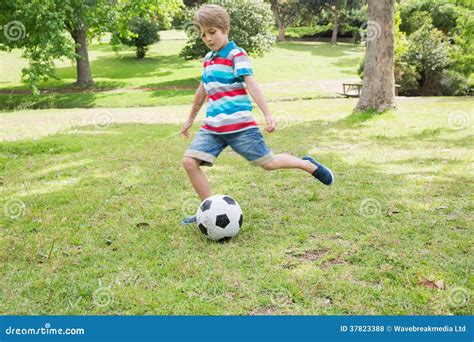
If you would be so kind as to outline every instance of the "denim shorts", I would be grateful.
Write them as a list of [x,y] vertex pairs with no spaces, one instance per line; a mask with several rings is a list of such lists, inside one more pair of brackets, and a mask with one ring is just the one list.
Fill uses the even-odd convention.
[[214,161],[223,150],[228,146],[247,160],[254,165],[261,166],[269,162],[273,159],[273,152],[268,148],[258,127],[254,127],[249,129],[235,133],[221,134],[216,134],[210,131],[201,128],[184,155],[186,157],[191,157],[200,161],[200,165],[207,166],[212,166]]

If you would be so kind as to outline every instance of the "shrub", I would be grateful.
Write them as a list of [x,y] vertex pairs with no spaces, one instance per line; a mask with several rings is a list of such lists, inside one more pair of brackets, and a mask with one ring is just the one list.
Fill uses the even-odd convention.
[[[225,8],[229,15],[231,20],[231,25],[229,39],[233,40],[249,54],[254,55],[261,55],[270,49],[275,40],[271,31],[273,24],[273,14],[270,9],[269,5],[262,1],[242,0],[233,1],[217,0],[209,3],[220,5]],[[202,58],[209,50],[202,41],[196,29],[193,24],[194,15],[198,8],[195,7],[186,11],[185,16],[185,30],[188,37],[188,41],[180,53],[180,56],[189,59]]]
[[133,34],[127,37],[121,36],[119,38],[122,43],[123,44],[136,47],[136,52],[137,58],[144,58],[149,45],[151,45],[159,41],[160,37],[158,31],[158,25],[153,21],[147,21],[146,19],[138,17],[134,17],[129,24],[129,31]]

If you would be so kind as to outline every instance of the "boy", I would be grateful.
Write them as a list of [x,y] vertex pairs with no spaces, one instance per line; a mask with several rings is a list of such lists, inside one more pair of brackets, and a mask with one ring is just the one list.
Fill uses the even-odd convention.
[[[209,183],[200,166],[212,166],[215,159],[228,145],[254,165],[259,166],[266,170],[274,170],[284,168],[292,168],[304,170],[326,185],[333,185],[334,177],[330,170],[310,156],[306,156],[301,159],[287,154],[274,155],[266,145],[262,135],[251,113],[252,106],[248,93],[263,113],[266,123],[266,131],[270,133],[276,129],[276,122],[269,110],[259,87],[254,78],[249,58],[244,50],[228,39],[230,28],[230,19],[228,13],[219,5],[203,5],[198,11],[194,19],[195,26],[199,28],[201,39],[211,51],[205,56],[203,72],[201,82],[195,94],[193,106],[188,119],[181,128],[181,133],[186,137],[190,136],[188,131],[207,97],[207,106],[206,117],[197,135],[184,155],[183,165],[201,201],[212,195]],[[182,224],[190,224],[196,221],[195,215],[184,219]]]

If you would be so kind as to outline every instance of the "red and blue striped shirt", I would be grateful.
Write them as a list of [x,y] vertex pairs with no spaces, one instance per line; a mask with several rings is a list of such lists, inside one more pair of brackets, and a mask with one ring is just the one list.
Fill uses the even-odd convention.
[[204,85],[207,97],[207,104],[206,117],[201,128],[211,131],[217,134],[225,134],[238,132],[258,126],[252,115],[252,104],[244,84],[244,76],[253,74],[249,57],[243,49],[239,47],[231,40],[227,45],[217,52],[211,51],[205,56],[203,73],[201,79]]

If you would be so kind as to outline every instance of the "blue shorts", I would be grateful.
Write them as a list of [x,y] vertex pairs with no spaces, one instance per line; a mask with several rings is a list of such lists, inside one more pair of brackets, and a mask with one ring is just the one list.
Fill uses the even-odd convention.
[[252,164],[261,166],[269,162],[273,159],[273,153],[266,145],[262,135],[258,127],[254,127],[249,129],[235,133],[221,134],[216,134],[210,131],[201,128],[184,155],[186,157],[191,157],[200,161],[200,165],[207,166],[212,166],[218,155],[228,146],[229,146],[236,152],[242,156]]

